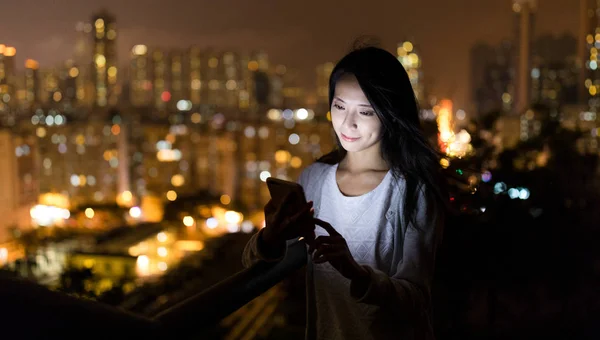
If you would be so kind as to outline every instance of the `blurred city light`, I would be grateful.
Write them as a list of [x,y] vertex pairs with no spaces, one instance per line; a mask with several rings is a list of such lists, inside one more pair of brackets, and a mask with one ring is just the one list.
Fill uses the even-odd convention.
[[55,225],[62,225],[66,219],[70,218],[70,213],[68,209],[66,209],[54,206],[40,205],[36,205],[30,209],[30,215],[35,225],[45,227]]
[[175,201],[177,198],[177,193],[175,191],[171,190],[169,190],[166,195],[167,199],[170,201]]
[[221,195],[220,200],[221,203],[225,205],[227,205],[231,203],[231,197],[229,195],[223,194],[225,195]]
[[217,219],[213,217],[211,217],[206,220],[206,224],[207,228],[212,229],[214,229],[218,227],[218,223],[219,224]]
[[519,198],[520,192],[520,190],[515,188],[510,188],[508,191],[508,196],[512,199],[514,199]]
[[228,222],[226,223],[235,224],[242,222],[243,216],[241,213],[233,211],[227,211],[225,214],[225,220]]
[[86,208],[85,211],[85,216],[90,219],[92,219],[94,217],[95,213],[93,209],[91,208]]
[[159,232],[156,237],[159,242],[166,242],[168,238],[166,234],[167,233],[161,232]]
[[250,233],[255,229],[253,224],[251,221],[245,220],[247,221],[243,221],[241,225],[241,231],[245,233]]
[[271,173],[268,171],[262,171],[259,176],[259,177],[261,181],[266,182],[267,178],[271,177]]
[[185,216],[183,219],[183,224],[187,227],[189,227],[193,226],[195,222],[193,217],[191,216]]
[[495,194],[499,194],[506,191],[507,189],[507,185],[503,182],[499,182],[494,185],[494,192]]
[[520,188],[519,193],[519,198],[523,200],[525,200],[529,198],[530,196],[530,191],[526,188]]
[[132,218],[137,219],[141,217],[142,213],[140,208],[136,206],[135,206],[131,208],[130,207],[129,213]]

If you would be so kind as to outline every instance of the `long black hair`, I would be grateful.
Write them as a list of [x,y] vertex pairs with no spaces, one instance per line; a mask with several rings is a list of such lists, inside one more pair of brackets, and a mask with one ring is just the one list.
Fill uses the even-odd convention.
[[[337,82],[345,75],[350,74],[354,75],[382,124],[383,131],[381,145],[381,155],[392,171],[393,177],[397,180],[403,178],[406,184],[403,211],[403,220],[405,224],[412,222],[416,226],[416,213],[419,191],[422,190],[428,204],[434,204],[438,213],[444,213],[448,206],[448,194],[444,178],[441,173],[440,159],[441,155],[428,141],[422,130],[419,118],[419,106],[407,73],[402,65],[390,52],[377,47],[369,46],[355,49],[341,59],[333,69],[329,82],[329,104],[331,108]],[[337,148],[332,152],[321,157],[316,161],[331,164],[339,163],[346,154],[336,133]]]

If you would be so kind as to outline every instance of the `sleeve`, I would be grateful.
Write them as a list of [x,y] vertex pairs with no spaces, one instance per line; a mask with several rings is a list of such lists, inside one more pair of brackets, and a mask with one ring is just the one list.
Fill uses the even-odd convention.
[[275,262],[279,261],[285,257],[287,247],[287,243],[284,248],[280,249],[272,254],[268,254],[264,251],[260,241],[263,230],[263,228],[253,235],[247,243],[244,249],[242,257],[242,263],[245,268],[249,268],[250,267],[257,262],[261,261],[270,262]]
[[394,263],[391,275],[365,265],[369,275],[366,283],[360,289],[355,281],[351,283],[351,295],[359,302],[381,306],[395,315],[405,318],[417,317],[429,312],[431,296],[431,288],[435,263],[435,255],[437,246],[441,239],[443,231],[443,214],[437,210],[433,204],[426,204],[426,200],[421,190],[416,213],[417,227],[411,224],[403,230],[404,238],[399,235],[395,238],[394,253]]
[[[242,263],[245,268],[249,268],[258,261],[275,262],[279,261],[285,257],[288,244],[296,240],[287,240],[286,247],[276,251],[271,254],[267,254],[264,250],[260,241],[263,230],[262,228],[261,230],[253,235],[247,243],[243,252],[242,259]],[[306,191],[306,186],[308,181],[310,166],[302,171],[297,181]]]

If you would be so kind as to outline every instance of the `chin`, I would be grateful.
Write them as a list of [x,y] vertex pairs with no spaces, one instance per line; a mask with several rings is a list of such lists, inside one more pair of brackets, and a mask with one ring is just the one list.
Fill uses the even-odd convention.
[[357,152],[362,150],[365,148],[361,145],[353,143],[349,143],[342,140],[341,143],[342,146],[344,150],[345,150],[348,152]]

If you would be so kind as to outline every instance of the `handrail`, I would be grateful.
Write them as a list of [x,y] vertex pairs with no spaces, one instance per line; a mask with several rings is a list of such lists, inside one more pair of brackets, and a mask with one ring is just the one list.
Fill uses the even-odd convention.
[[51,291],[34,283],[20,279],[0,277],[0,298],[2,309],[2,322],[19,332],[19,339],[32,339],[32,338],[75,335],[80,336],[86,331],[95,336],[113,336],[125,329],[134,331],[137,337],[156,339],[164,337],[167,331],[185,329],[199,331],[215,326],[225,317],[268,290],[293,272],[305,265],[307,256],[305,244],[302,240],[289,243],[285,258],[278,262],[271,263],[259,262],[247,269],[241,271],[188,299],[183,301],[151,318],[144,317],[94,301],[77,298],[59,292]]
[[74,297],[60,292],[52,291],[34,282],[16,278],[0,276],[0,305],[2,309],[0,313],[2,324],[6,326],[5,333],[18,335],[20,339],[59,338],[72,336],[76,339],[86,335],[102,338],[113,337],[124,329],[131,330],[133,335],[159,339],[163,329],[158,322],[99,302]]
[[177,329],[205,327],[213,325],[269,289],[293,272],[306,264],[307,255],[305,243],[301,241],[296,241],[288,245],[285,258],[278,262],[271,263],[259,262],[247,269],[241,271],[225,280],[186,300],[160,313],[155,317],[164,327]]

